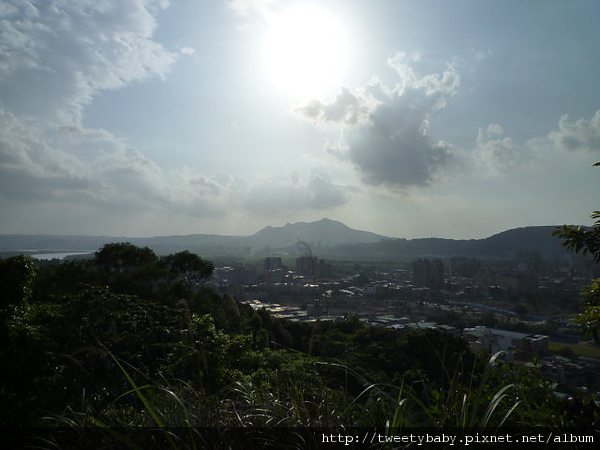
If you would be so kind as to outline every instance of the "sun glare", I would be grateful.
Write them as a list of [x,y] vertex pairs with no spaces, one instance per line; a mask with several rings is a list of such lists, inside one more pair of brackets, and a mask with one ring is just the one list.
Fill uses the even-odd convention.
[[336,88],[346,68],[348,53],[347,42],[339,21],[329,13],[315,5],[301,4],[280,14],[274,15],[271,19],[264,46],[264,63],[268,81],[286,94],[301,98],[321,96]]

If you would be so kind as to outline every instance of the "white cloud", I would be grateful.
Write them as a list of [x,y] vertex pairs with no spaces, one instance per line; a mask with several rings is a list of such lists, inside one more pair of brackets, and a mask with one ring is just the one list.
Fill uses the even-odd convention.
[[580,119],[574,122],[570,122],[568,115],[563,115],[560,119],[558,125],[558,130],[554,130],[548,135],[548,139],[559,148],[568,151],[583,150],[591,152],[600,152],[600,110],[597,110],[590,120],[584,119]]
[[524,156],[521,149],[515,144],[512,138],[508,137],[501,137],[505,134],[503,128],[497,124],[491,124],[485,129],[480,129],[476,141],[475,157],[482,163],[483,167],[487,167],[488,170],[505,172],[515,168],[524,162]]
[[[280,176],[257,175],[238,177],[225,174],[205,175],[186,167],[168,174],[137,149],[126,145],[107,131],[58,126],[51,122],[19,119],[8,113],[0,112],[0,204],[9,206],[15,211],[19,202],[32,205],[43,202],[46,208],[52,208],[56,211],[77,210],[82,214],[99,214],[103,221],[120,221],[119,216],[130,216],[134,213],[144,215],[148,221],[171,215],[180,219],[227,217],[230,213],[242,211],[256,217],[271,216],[275,217],[289,212],[301,213],[308,210],[321,210],[342,205],[348,200],[346,189],[333,183],[328,171],[316,168],[307,172],[296,171]],[[14,225],[15,217],[3,217],[3,226]]]
[[196,52],[194,48],[185,46],[179,49],[179,53],[183,55],[192,55]]
[[437,101],[436,108],[444,108],[447,96],[454,95],[460,83],[460,78],[455,68],[452,64],[448,64],[446,70],[443,71],[441,75],[436,73],[430,74],[420,77],[414,71],[412,64],[421,61],[424,57],[419,53],[408,54],[400,52],[388,60],[388,64],[396,71],[400,78],[400,83],[395,87],[401,96],[405,89],[413,89],[422,91],[428,96],[437,97]]
[[2,47],[0,54],[0,107],[14,114],[56,120],[72,124],[80,123],[83,108],[99,90],[116,89],[152,76],[164,76],[176,59],[176,54],[171,53],[151,38],[156,26],[153,13],[167,3],[141,0],[105,1],[83,0],[75,2],[67,0],[58,0],[51,2],[26,2],[19,0],[7,0],[0,14],[0,40]]
[[311,100],[308,104],[295,109],[295,113],[316,125],[332,124],[349,126],[353,126],[364,122],[372,114],[378,103],[372,96],[359,92],[352,93],[347,87],[342,87],[341,91],[331,103],[324,103],[316,99]]
[[555,172],[557,177],[562,176],[560,172],[571,166],[578,165],[582,168],[594,158],[600,158],[600,109],[594,113],[590,119],[581,118],[575,121],[570,121],[568,115],[562,115],[558,121],[557,128],[549,132],[546,136],[533,138],[521,144],[517,144],[512,137],[506,136],[503,128],[497,124],[491,124],[485,129],[479,129],[473,156],[473,161],[483,175],[496,175],[509,172],[513,174],[523,170],[530,175],[534,167],[538,167],[538,172],[542,166],[546,171]]
[[90,201],[95,197],[90,188],[90,181],[80,174],[85,170],[85,165],[77,158],[64,152],[56,150],[47,139],[40,138],[37,123],[20,121],[13,115],[0,111],[0,192],[5,196],[16,197],[22,199],[40,198],[51,199],[71,199],[75,196],[82,195],[84,201]]
[[228,9],[242,16],[250,17],[263,18],[269,15],[271,9],[279,0],[226,0],[226,5]]
[[[170,53],[152,38],[156,25],[154,15],[169,3],[138,0],[72,2],[60,0],[51,3],[5,2],[0,9],[3,50],[0,60],[0,155],[0,197],[3,202],[14,202],[16,198],[31,201],[43,200],[59,209],[77,205],[115,215],[143,211],[149,214],[174,214],[180,217],[223,217],[233,207],[258,215],[266,213],[278,214],[283,210],[323,209],[346,202],[346,195],[341,187],[335,185],[327,172],[317,170],[292,177],[253,177],[239,178],[223,175],[205,175],[185,167],[170,173],[164,172],[156,163],[109,132],[84,128],[82,124],[83,109],[99,91],[121,88],[152,76],[165,76],[178,55],[195,53],[192,47],[181,47],[177,53]],[[271,2],[232,2],[231,7],[245,13],[266,9]]]
[[347,189],[333,183],[328,173],[324,170],[315,169],[305,174],[295,171],[289,173],[252,180],[247,180],[240,191],[242,207],[254,214],[276,216],[307,210],[318,210],[335,208],[344,204],[348,201]]
[[67,131],[54,123],[19,119],[7,113],[0,113],[0,172],[2,176],[1,194],[6,197],[18,197],[30,199],[43,198],[59,202],[66,201],[121,208],[137,208],[144,198],[161,197],[162,173],[156,165],[134,149],[129,148],[106,132],[93,130]]
[[489,49],[485,50],[486,51],[476,48],[472,48],[470,52],[473,57],[478,61],[482,61],[489,58],[493,56],[493,52]]
[[[31,216],[20,204],[35,205],[30,208],[48,211],[48,215],[68,210],[74,218],[78,211],[84,211],[88,218],[95,211],[105,221],[140,212],[157,215],[172,214],[212,217],[223,214],[223,196],[215,196],[166,173],[153,161],[109,132],[84,128],[81,122],[85,105],[100,91],[120,88],[153,76],[164,77],[177,57],[151,38],[156,27],[154,15],[169,4],[165,1],[127,0],[70,2],[58,0],[53,2],[39,2],[7,1],[0,5],[0,40],[2,47],[0,54],[0,199],[5,207],[21,211],[19,216],[3,218],[3,226],[16,227],[20,217]],[[193,49],[184,47],[179,54],[191,54]]]

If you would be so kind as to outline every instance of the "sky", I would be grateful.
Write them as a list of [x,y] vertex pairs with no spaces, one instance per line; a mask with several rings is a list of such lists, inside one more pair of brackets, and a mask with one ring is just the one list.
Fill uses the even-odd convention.
[[327,218],[390,237],[483,238],[508,229],[534,225],[591,224],[590,213],[599,207],[600,169],[592,165],[600,160],[600,26],[600,4],[597,0],[526,2],[519,0],[320,0],[0,0],[0,234],[68,234],[142,237],[202,233],[249,236],[264,227]]

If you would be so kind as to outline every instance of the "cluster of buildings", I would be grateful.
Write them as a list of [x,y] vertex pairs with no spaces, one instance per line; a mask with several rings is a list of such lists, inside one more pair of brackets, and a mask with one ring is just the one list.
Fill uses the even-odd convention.
[[[600,388],[594,375],[600,368],[600,363],[594,358],[570,358],[552,353],[549,349],[550,338],[546,335],[522,333],[483,326],[460,328],[448,324],[428,322],[425,317],[407,313],[405,317],[383,312],[373,305],[394,305],[396,313],[405,306],[434,304],[452,311],[462,318],[477,307],[489,314],[516,316],[515,307],[522,303],[520,299],[531,295],[572,297],[576,306],[582,288],[597,274],[578,274],[563,269],[542,267],[537,258],[527,258],[514,262],[482,263],[479,259],[462,257],[443,259],[433,257],[417,259],[404,268],[384,271],[375,268],[364,268],[357,263],[354,272],[335,278],[332,264],[311,255],[296,258],[293,270],[285,266],[281,257],[264,258],[262,265],[236,265],[220,267],[215,270],[212,283],[221,293],[235,296],[239,300],[257,309],[265,308],[276,317],[292,321],[337,320],[354,314],[367,325],[386,327],[409,331],[427,328],[434,328],[465,338],[474,352],[486,352],[490,356],[502,350],[505,359],[526,364],[536,364],[559,384],[571,386],[585,385]],[[535,320],[542,321],[547,318],[536,316]]]
[[244,264],[235,264],[231,266],[225,266],[216,268],[214,274],[213,281],[217,283],[220,287],[227,286],[237,287],[264,283],[268,284],[285,283],[295,283],[306,280],[314,282],[317,280],[325,280],[333,278],[332,264],[316,257],[308,256],[304,256],[296,259],[295,270],[289,270],[284,264],[281,257],[265,257],[260,271],[256,265]]
[[579,394],[588,395],[590,390],[598,392],[600,388],[600,384],[597,375],[600,365],[600,359],[592,357],[581,357],[575,358],[573,354],[569,357],[550,351],[549,345],[550,339],[547,335],[519,333],[512,331],[493,329],[483,326],[478,326],[471,328],[466,328],[462,331],[462,335],[467,341],[474,352],[483,352],[488,355],[493,355],[501,351],[503,361],[518,362],[527,366],[536,367],[541,374],[554,381],[557,395],[561,396],[568,395],[560,392],[562,390],[573,392],[579,390]]
[[541,270],[539,265],[526,260],[512,264],[482,264],[478,259],[459,257],[444,260],[437,258],[421,258],[412,262],[408,268],[383,271],[376,268],[363,268],[357,265],[355,272],[341,277],[336,277],[331,263],[311,255],[296,258],[295,267],[291,269],[285,266],[281,257],[265,257],[261,265],[235,264],[216,268],[211,282],[219,292],[235,296],[240,300],[256,299],[288,303],[326,297],[331,301],[366,299],[406,302],[447,301],[515,301],[527,295],[570,295],[577,298],[582,287],[589,283],[591,277],[577,276],[565,271]]
[[[434,329],[464,338],[473,352],[489,356],[498,355],[500,360],[519,364],[528,367],[535,367],[541,375],[554,382],[555,395],[567,398],[576,392],[583,396],[600,391],[600,381],[597,376],[600,369],[600,359],[592,357],[576,357],[572,354],[568,356],[550,351],[550,337],[543,334],[532,334],[492,328],[480,325],[463,329],[445,324],[421,321],[417,322],[407,316],[399,317],[391,314],[365,315],[359,318],[367,326],[392,328],[401,331],[410,332],[428,329]],[[267,303],[256,300],[243,301],[254,309],[265,309],[277,318],[294,321],[337,320],[344,320],[345,316],[325,314],[321,309],[316,316],[311,307],[306,310],[296,306],[287,306],[275,303]]]

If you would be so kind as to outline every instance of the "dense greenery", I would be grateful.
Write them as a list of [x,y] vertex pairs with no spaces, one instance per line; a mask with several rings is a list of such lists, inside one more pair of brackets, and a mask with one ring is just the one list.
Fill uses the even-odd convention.
[[0,261],[0,339],[0,421],[5,426],[32,426],[48,423],[48,419],[82,425],[155,426],[345,426],[459,426],[517,424],[554,426],[598,424],[598,411],[591,404],[575,401],[566,409],[552,393],[551,385],[534,370],[518,369],[496,357],[473,355],[463,339],[432,330],[409,333],[391,329],[367,327],[355,318],[334,322],[320,321],[305,323],[277,320],[264,310],[256,311],[203,286],[213,269],[211,263],[187,251],[159,258],[149,249],[122,243],[105,245],[92,260],[75,260],[39,269],[29,257],[19,256]]
[[[600,211],[593,211],[591,217],[594,222],[593,227],[586,227],[570,225],[562,226],[553,233],[563,239],[563,244],[566,248],[575,253],[588,254],[592,255],[596,263],[600,263]],[[582,293],[583,299],[583,305],[582,312],[577,316],[576,321],[584,326],[592,335],[596,343],[600,343],[600,278],[594,280]],[[600,167],[600,161],[593,166]]]

